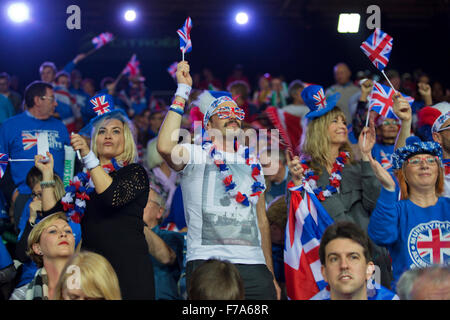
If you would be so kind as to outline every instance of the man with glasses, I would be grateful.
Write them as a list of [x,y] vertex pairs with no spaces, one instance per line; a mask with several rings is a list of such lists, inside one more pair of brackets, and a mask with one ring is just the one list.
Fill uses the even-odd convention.
[[10,118],[5,121],[0,128],[0,152],[8,154],[10,161],[9,168],[15,187],[11,201],[11,207],[14,208],[14,222],[17,227],[24,206],[31,194],[31,190],[26,183],[26,176],[28,172],[34,165],[34,157],[37,153],[38,134],[43,133],[47,133],[48,139],[49,152],[53,155],[55,172],[63,179],[64,169],[64,145],[70,145],[70,141],[69,134],[64,124],[59,120],[52,116],[57,105],[52,85],[41,81],[35,81],[26,88],[24,96],[24,102],[26,107],[26,111]]

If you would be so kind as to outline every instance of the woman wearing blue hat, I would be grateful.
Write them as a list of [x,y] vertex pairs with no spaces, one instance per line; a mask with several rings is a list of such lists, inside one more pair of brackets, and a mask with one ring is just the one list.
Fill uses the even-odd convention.
[[[76,175],[66,189],[66,193],[61,202],[57,202],[53,194],[46,191],[52,188],[51,182],[43,191],[43,208],[47,213],[57,209],[66,211],[72,220],[80,222],[82,231],[82,248],[102,255],[110,262],[117,274],[123,299],[154,299],[154,288],[153,267],[148,255],[149,251],[144,232],[143,211],[147,203],[149,192],[149,181],[145,169],[137,163],[137,151],[131,122],[121,109],[114,109],[113,98],[105,93],[90,98],[90,102],[98,115],[91,120],[91,142],[89,146],[84,138],[77,134],[71,135],[71,144],[75,151],[79,151],[86,171]],[[50,161],[43,173],[44,178],[53,172],[52,158],[50,154]]]
[[420,268],[435,264],[450,264],[450,214],[448,210],[450,206],[450,199],[446,197],[440,197],[443,191],[444,175],[442,160],[442,150],[439,144],[435,142],[423,142],[413,135],[406,140],[406,146],[396,150],[392,156],[392,165],[401,190],[401,200],[397,201],[396,185],[390,174],[375,160],[371,158],[371,164],[375,173],[382,185],[380,196],[371,217],[369,227],[369,235],[375,243],[387,247],[392,258],[394,281],[394,285],[403,272],[412,268]]
[[[339,92],[326,98],[322,87],[318,85],[310,85],[302,91],[302,98],[311,111],[305,115],[308,120],[306,136],[301,147],[302,158],[295,157],[288,163],[294,184],[299,185],[304,181],[308,182],[325,209],[334,221],[351,221],[360,226],[363,230],[367,230],[370,215],[375,206],[381,187],[371,167],[369,160],[375,141],[375,130],[373,124],[368,128],[364,128],[359,138],[359,147],[362,157],[361,161],[355,161],[352,152],[348,136],[347,122],[344,114],[336,104],[340,96]],[[382,269],[382,284],[388,286],[391,279],[386,249],[374,246],[374,261]]]

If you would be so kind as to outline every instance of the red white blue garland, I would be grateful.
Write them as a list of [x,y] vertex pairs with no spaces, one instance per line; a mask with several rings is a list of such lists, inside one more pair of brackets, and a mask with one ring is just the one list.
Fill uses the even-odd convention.
[[254,206],[257,202],[261,194],[265,189],[265,181],[263,176],[261,173],[261,167],[255,160],[250,158],[250,153],[248,147],[239,146],[237,152],[245,161],[246,165],[251,166],[252,170],[251,175],[254,181],[249,192],[247,193],[242,193],[237,190],[237,186],[233,179],[232,174],[223,156],[222,152],[218,151],[215,145],[209,141],[205,141],[202,147],[209,155],[218,168],[227,193],[239,203],[245,206],[249,206],[251,202]]
[[348,160],[349,156],[349,152],[340,152],[334,164],[329,178],[330,184],[323,188],[321,187],[317,187],[317,181],[320,177],[306,164],[306,160],[302,161],[301,165],[304,170],[304,175],[303,182],[307,182],[317,197],[320,201],[324,201],[326,198],[330,197],[335,193],[339,191],[340,186],[342,178],[341,172]]
[[[70,180],[69,185],[65,189],[66,193],[61,200],[62,206],[63,204],[63,209],[74,223],[80,223],[82,218],[83,218],[86,207],[86,200],[90,200],[89,194],[91,194],[95,189],[94,184],[90,176],[89,172],[80,172]],[[110,164],[104,165],[103,168],[108,174],[113,171],[121,169],[121,167],[113,157]]]

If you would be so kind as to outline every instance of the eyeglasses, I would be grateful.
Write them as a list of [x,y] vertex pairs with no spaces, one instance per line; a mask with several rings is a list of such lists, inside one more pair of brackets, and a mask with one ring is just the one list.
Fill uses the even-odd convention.
[[46,99],[51,101],[52,103],[55,99],[55,96],[42,96],[41,99],[45,100]]
[[396,120],[394,120],[388,121],[390,120],[384,120],[382,124],[385,125],[397,125],[400,123]]
[[38,197],[36,198],[40,199],[42,198],[42,193],[34,193],[34,192],[31,194],[32,198]]
[[438,157],[436,156],[432,157],[430,156],[428,157],[419,157],[411,158],[407,160],[408,164],[412,165],[413,166],[419,166],[422,162],[423,160],[426,164],[431,165],[436,165],[438,162]]
[[449,126],[439,129],[437,132],[440,132],[450,129],[450,124]]
[[243,109],[238,107],[234,107],[224,106],[216,109],[211,115],[211,116],[217,114],[220,120],[221,119],[228,119],[233,115],[239,120],[243,121],[245,117],[245,113]]

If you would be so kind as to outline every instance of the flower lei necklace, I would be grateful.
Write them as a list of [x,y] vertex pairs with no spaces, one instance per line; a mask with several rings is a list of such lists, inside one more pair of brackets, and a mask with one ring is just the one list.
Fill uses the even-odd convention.
[[323,188],[321,187],[317,187],[317,181],[319,178],[319,176],[315,174],[313,170],[306,165],[306,160],[301,161],[301,165],[304,170],[304,176],[303,181],[308,183],[311,187],[317,197],[320,201],[324,201],[326,198],[330,197],[335,193],[339,191],[340,186],[342,178],[341,172],[348,160],[349,156],[349,152],[340,152],[334,164],[329,178],[330,184]]
[[[63,210],[67,213],[70,219],[75,223],[80,223],[82,218],[83,218],[86,207],[86,200],[90,200],[89,194],[91,194],[95,189],[95,187],[89,172],[80,172],[70,180],[69,185],[65,189],[66,193],[61,200],[63,206]],[[105,172],[109,173],[120,169],[121,167],[114,158],[113,158],[109,164],[102,166]]]
[[[233,181],[233,177],[229,168],[221,152],[217,150],[216,146],[208,141],[204,141],[202,147],[209,155],[220,172],[221,178],[225,186],[225,191],[239,203],[245,206],[249,206],[251,202],[254,206],[257,202],[260,195],[265,189],[265,181],[263,176],[261,173],[261,166],[256,163],[254,159],[250,159],[250,153],[248,147],[239,146],[237,153],[245,159],[246,165],[251,166],[252,170],[251,175],[254,181],[251,187],[251,190],[249,195],[241,193],[242,192],[236,190],[237,184]],[[235,148],[237,145],[235,142]]]

